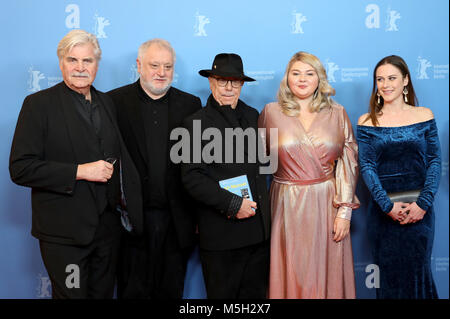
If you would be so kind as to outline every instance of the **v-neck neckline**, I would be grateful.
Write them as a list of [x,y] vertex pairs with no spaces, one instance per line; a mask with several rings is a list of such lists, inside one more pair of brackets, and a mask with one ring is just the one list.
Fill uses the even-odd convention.
[[318,112],[313,112],[316,113],[313,118],[311,122],[310,123],[308,128],[305,127],[301,119],[300,120],[300,116],[296,116],[296,117],[300,124],[304,132],[308,134],[314,123],[318,115]]

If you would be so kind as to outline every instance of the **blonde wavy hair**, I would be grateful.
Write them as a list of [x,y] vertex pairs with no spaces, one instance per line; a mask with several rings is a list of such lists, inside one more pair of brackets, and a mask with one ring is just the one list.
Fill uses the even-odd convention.
[[298,61],[311,65],[315,70],[319,78],[319,83],[312,102],[309,106],[310,112],[318,112],[324,108],[329,107],[334,103],[330,96],[335,96],[335,90],[328,82],[325,68],[317,57],[307,52],[299,51],[290,60],[286,68],[286,70],[280,85],[277,95],[278,102],[282,109],[283,113],[289,116],[298,116],[300,109],[300,105],[296,100],[296,96],[294,95],[289,87],[288,78],[292,66]]

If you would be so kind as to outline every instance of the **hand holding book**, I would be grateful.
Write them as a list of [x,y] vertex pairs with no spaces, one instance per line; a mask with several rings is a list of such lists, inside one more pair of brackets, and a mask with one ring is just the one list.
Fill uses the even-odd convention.
[[219,185],[223,188],[231,192],[236,195],[243,197],[243,200],[240,208],[238,212],[236,213],[235,218],[239,219],[243,219],[248,218],[254,216],[257,208],[257,203],[252,200],[252,196],[249,185],[248,180],[246,175],[243,175],[224,180],[219,181]]
[[251,217],[255,215],[256,214],[257,204],[256,202],[244,198],[240,209],[236,215],[237,220],[238,219],[242,219]]

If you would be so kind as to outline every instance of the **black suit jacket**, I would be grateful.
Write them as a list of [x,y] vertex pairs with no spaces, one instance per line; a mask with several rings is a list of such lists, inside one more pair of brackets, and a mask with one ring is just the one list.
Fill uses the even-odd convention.
[[[259,174],[259,163],[227,163],[223,159],[221,163],[206,163],[202,161],[196,164],[191,157],[191,163],[182,163],[182,177],[184,185],[191,196],[196,200],[197,207],[200,248],[208,250],[229,250],[244,247],[263,242],[270,238],[270,210],[266,180],[266,176]],[[235,195],[219,186],[219,181],[235,177],[246,174],[253,200],[257,203],[256,215],[245,219],[238,219],[228,218],[230,205]],[[225,130],[230,126],[221,114],[210,103],[216,103],[211,95],[205,107],[186,119],[183,124],[188,130],[191,138],[191,146],[195,143],[192,138],[196,136],[194,132],[194,120],[200,120],[202,133],[209,128],[216,128],[220,130],[222,138],[226,137]],[[249,125],[257,133],[257,127],[258,112],[240,100],[238,102],[243,114]],[[225,140],[222,140],[222,153],[224,158]],[[202,149],[211,141],[201,141]],[[236,147],[235,143],[233,147],[235,153]]]
[[[83,180],[76,180],[77,165],[104,159],[93,157],[86,146],[87,137],[82,120],[76,108],[76,104],[66,84],[62,82],[52,87],[35,93],[26,97],[20,112],[12,144],[9,167],[11,178],[14,183],[32,188],[32,235],[39,239],[51,242],[74,245],[86,245],[92,241],[98,224],[100,213],[97,208],[93,183]],[[123,187],[130,219],[136,234],[142,233],[142,199],[140,195],[141,188],[137,172],[125,147],[117,125],[115,111],[112,101],[106,94],[96,91],[104,106],[120,140],[121,157],[123,177]]]
[[[148,157],[147,144],[145,138],[145,124],[143,120],[138,91],[140,84],[139,80],[135,83],[118,88],[107,93],[113,100],[117,109],[118,121],[119,127],[129,152],[138,170],[141,179],[144,202],[148,200],[149,193],[148,166],[152,159]],[[195,241],[195,218],[192,208],[192,200],[184,190],[181,181],[180,165],[173,163],[170,159],[170,149],[178,141],[174,140],[170,140],[168,135],[167,140],[168,145],[167,150],[167,178],[166,183],[168,200],[173,222],[176,230],[179,243],[182,248],[194,245]],[[175,88],[171,87],[167,93],[169,99],[168,103],[169,113],[168,129],[169,133],[175,128],[181,126],[182,120],[201,108],[201,102],[199,98]],[[158,150],[151,150],[157,153]]]

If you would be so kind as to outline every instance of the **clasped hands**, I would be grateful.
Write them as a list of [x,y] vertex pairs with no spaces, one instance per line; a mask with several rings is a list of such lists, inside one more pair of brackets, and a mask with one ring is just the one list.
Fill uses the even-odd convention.
[[388,214],[394,221],[398,221],[402,225],[413,223],[422,220],[426,212],[417,205],[416,202],[409,203],[399,202],[394,202],[394,205],[392,209]]

